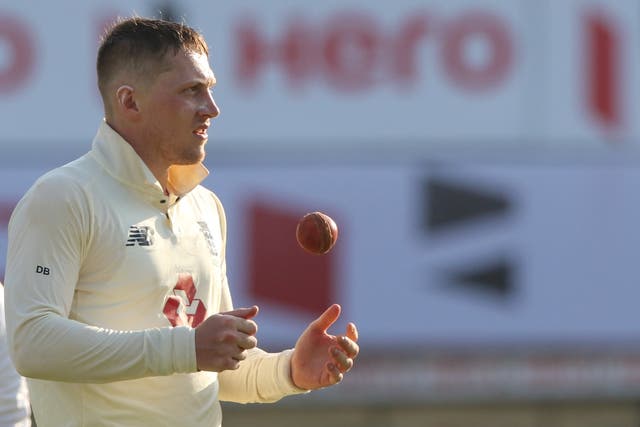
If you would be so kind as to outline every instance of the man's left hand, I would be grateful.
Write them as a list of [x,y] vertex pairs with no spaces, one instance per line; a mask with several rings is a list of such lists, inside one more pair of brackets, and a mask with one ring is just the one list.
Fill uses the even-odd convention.
[[313,321],[301,335],[297,341],[291,361],[291,373],[294,384],[301,389],[312,390],[336,384],[342,380],[345,373],[351,369],[359,351],[358,341],[358,333],[355,325],[351,322],[346,326],[346,335],[334,336],[327,333],[328,328],[338,319],[342,308],[337,304],[332,304],[320,317]]

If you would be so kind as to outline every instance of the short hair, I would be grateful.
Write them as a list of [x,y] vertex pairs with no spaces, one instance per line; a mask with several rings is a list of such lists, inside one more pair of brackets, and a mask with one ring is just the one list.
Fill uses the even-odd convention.
[[138,17],[118,19],[105,33],[99,46],[96,65],[99,90],[106,102],[107,89],[113,77],[122,69],[130,69],[142,76],[152,79],[166,69],[165,56],[171,49],[175,55],[180,51],[193,52],[208,55],[208,48],[204,37],[196,30],[184,24],[163,20]]

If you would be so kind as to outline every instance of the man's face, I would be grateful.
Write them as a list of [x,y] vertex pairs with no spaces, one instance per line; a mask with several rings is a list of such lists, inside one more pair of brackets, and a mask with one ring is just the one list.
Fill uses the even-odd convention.
[[215,77],[209,65],[207,56],[203,54],[179,51],[175,56],[169,51],[166,59],[170,69],[159,74],[149,86],[143,89],[142,95],[139,99],[141,115],[141,125],[144,130],[146,143],[155,147],[158,161],[168,167],[173,164],[193,164],[203,161],[205,154],[204,147],[208,138],[207,131],[212,118],[218,117],[219,110],[210,92],[216,82]]

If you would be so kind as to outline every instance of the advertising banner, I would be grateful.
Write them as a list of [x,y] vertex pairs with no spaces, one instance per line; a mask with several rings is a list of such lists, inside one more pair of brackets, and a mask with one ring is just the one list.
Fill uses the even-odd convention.
[[102,30],[118,16],[160,16],[185,22],[201,30],[211,46],[210,61],[219,82],[213,93],[223,113],[214,123],[213,134],[231,150],[276,152],[286,150],[390,150],[403,153],[421,152],[436,147],[496,146],[511,149],[569,146],[578,150],[610,141],[633,144],[639,134],[637,94],[640,29],[636,1],[565,1],[561,2],[468,0],[369,2],[362,0],[315,2],[261,1],[208,2],[202,1],[168,2],[138,0],[103,2],[13,2],[0,5],[0,116],[2,120],[1,146],[5,159],[21,156],[35,148],[54,154],[60,145],[83,152],[102,116],[102,105],[95,85],[95,55]]
[[[640,246],[640,227],[635,226],[640,215],[639,172],[636,168],[601,165],[554,166],[465,163],[435,165],[344,165],[340,166],[287,164],[215,167],[205,184],[216,192],[225,204],[228,221],[228,272],[236,306],[260,304],[261,343],[267,346],[291,345],[304,326],[334,301],[343,305],[344,317],[336,329],[340,332],[347,320],[358,323],[364,345],[371,349],[410,343],[417,348],[469,346],[518,345],[525,347],[620,344],[634,344],[640,335],[636,304],[639,297],[637,251]],[[328,255],[311,255],[301,249],[295,239],[295,225],[304,212],[323,211],[335,219],[340,231],[337,244]],[[12,206],[35,178],[37,171],[1,170],[0,179],[14,184],[0,193],[4,231]],[[2,235],[3,257],[6,249],[6,230]],[[123,230],[123,246],[127,239],[127,230]]]

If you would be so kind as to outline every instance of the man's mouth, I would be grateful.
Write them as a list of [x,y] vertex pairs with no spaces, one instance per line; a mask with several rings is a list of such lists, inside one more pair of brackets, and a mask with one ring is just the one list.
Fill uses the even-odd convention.
[[194,134],[201,137],[207,137],[207,131],[209,126],[208,125],[204,125],[197,128],[193,131]]

